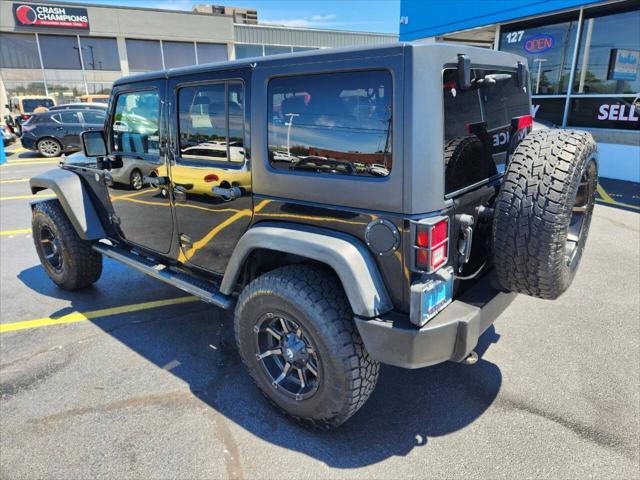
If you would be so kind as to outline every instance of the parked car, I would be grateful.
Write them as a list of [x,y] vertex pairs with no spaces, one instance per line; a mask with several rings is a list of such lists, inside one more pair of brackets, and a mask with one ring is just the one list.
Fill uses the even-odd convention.
[[[587,240],[597,185],[597,149],[591,134],[575,130],[547,129],[532,132],[529,74],[523,56],[454,44],[398,43],[371,47],[326,50],[235,61],[138,75],[115,81],[105,130],[82,133],[84,155],[95,159],[95,168],[69,164],[30,178],[31,193],[50,188],[58,197],[32,204],[33,242],[45,271],[56,285],[65,290],[84,289],[100,279],[103,255],[233,312],[233,325],[239,355],[258,388],[279,409],[306,426],[327,429],[342,424],[361,408],[376,386],[381,362],[403,368],[420,368],[447,361],[475,364],[477,341],[519,293],[550,300],[559,297],[573,282]],[[111,174],[131,161],[158,169],[139,192],[119,194]],[[233,170],[243,181],[218,184]],[[554,329],[544,318],[537,318],[535,329]],[[402,410],[402,405],[376,405],[381,417],[385,409]]]
[[50,111],[67,110],[102,110],[106,112],[107,108],[107,104],[103,103],[70,103],[68,104],[63,104],[54,106],[49,108]]
[[[125,163],[122,168],[112,168],[109,173],[109,181],[133,190],[139,190],[143,188],[145,177],[158,175],[158,168],[142,160],[136,161],[134,159]],[[64,165],[93,168],[97,168],[96,157],[86,157],[82,151],[78,151],[63,158],[62,164]]]
[[106,114],[104,110],[63,110],[61,111],[50,111],[32,115],[22,126],[22,134],[20,138],[23,147],[31,150],[38,151],[45,157],[58,157],[63,153],[77,151],[81,146],[79,134],[85,130],[103,129]]
[[11,126],[19,137],[21,134],[21,126],[29,119],[32,114],[46,111],[50,108],[56,105],[55,98],[47,96],[37,96],[15,96],[10,98],[9,102],[6,106],[9,111]]
[[3,145],[7,146],[13,143],[17,140],[17,136],[13,132],[8,125],[5,124],[4,121],[0,121],[0,131],[2,135]]

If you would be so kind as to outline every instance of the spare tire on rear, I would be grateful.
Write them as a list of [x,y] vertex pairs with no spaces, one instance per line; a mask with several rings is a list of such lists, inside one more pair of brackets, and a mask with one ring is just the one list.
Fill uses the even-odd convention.
[[560,296],[570,285],[576,273],[586,241],[593,212],[597,182],[597,147],[590,133],[579,131],[548,129],[531,133],[524,138],[510,158],[496,202],[493,226],[494,260],[498,280],[503,287],[509,290],[544,299],[554,299]]

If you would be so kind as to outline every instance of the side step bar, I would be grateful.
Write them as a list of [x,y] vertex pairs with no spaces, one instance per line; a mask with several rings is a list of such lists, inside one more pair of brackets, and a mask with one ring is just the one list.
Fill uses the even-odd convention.
[[162,264],[157,264],[142,256],[120,248],[107,245],[103,243],[93,244],[93,249],[102,254],[137,270],[150,276],[174,286],[184,291],[200,298],[204,301],[215,305],[224,309],[228,309],[232,306],[234,302],[233,298],[220,293],[216,285],[194,278],[182,272],[174,270],[167,266]]

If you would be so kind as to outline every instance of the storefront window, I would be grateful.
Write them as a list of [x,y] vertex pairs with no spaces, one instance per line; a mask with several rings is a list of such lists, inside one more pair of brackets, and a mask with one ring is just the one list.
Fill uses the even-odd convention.
[[197,49],[198,63],[201,64],[225,61],[228,59],[227,48],[226,44],[217,44],[197,43]]
[[263,56],[263,46],[255,44],[236,44],[235,47],[236,59],[248,58],[255,57]]
[[37,69],[41,68],[35,35],[6,33],[0,33],[0,68],[14,68]]
[[639,73],[640,49],[640,10],[636,10],[617,14],[586,19],[583,26],[573,90],[573,94],[613,94],[636,93],[640,92],[640,77]]
[[291,47],[289,46],[281,46],[265,45],[265,55],[273,55],[287,53],[291,53]]
[[196,64],[194,44],[189,42],[179,42],[163,41],[163,48],[165,68],[173,68],[191,65],[195,65]]
[[80,37],[80,41],[82,52],[82,56],[85,70],[90,71],[101,71],[105,70],[110,71],[120,71],[120,62],[118,54],[117,41],[112,38]]
[[163,68],[161,50],[159,41],[151,40],[137,40],[127,39],[126,44],[129,67],[132,72],[142,72],[154,70],[159,70]]
[[39,41],[44,65],[45,69],[56,69],[81,70],[81,63],[79,53],[79,48],[76,36],[48,35],[39,35]]
[[527,57],[530,71],[532,91],[533,95],[559,94],[566,93],[571,67],[571,61],[575,43],[575,31],[577,22],[571,21],[551,25],[514,30],[510,31],[506,30],[501,33],[500,50]]

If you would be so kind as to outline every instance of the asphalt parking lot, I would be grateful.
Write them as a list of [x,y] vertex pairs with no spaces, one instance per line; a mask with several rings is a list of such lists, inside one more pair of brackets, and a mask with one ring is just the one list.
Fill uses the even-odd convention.
[[384,366],[377,389],[363,409],[342,428],[325,434],[303,430],[275,412],[252,385],[233,346],[231,321],[219,311],[178,291],[106,259],[102,279],[86,292],[68,293],[54,287],[40,266],[31,240],[28,177],[55,166],[56,160],[39,159],[34,153],[17,151],[0,170],[0,478],[422,478],[426,477],[465,478],[640,478],[640,212],[599,203],[596,208],[587,249],[573,286],[561,299],[551,302],[519,296],[482,338],[478,350],[482,359],[474,366],[449,363],[413,372]]

